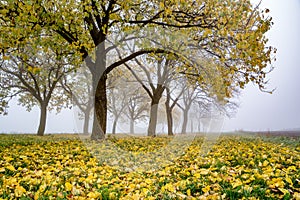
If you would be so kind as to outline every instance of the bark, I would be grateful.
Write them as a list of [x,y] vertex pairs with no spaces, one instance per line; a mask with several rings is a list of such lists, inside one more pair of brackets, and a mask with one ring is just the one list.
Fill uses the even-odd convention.
[[153,98],[151,103],[150,116],[149,124],[148,129],[148,136],[152,136],[155,137],[156,135],[157,118],[158,107],[159,99]]
[[116,128],[119,117],[118,115],[117,117],[115,117],[113,124],[112,130],[112,134],[116,134]]
[[93,81],[94,101],[94,118],[91,139],[94,140],[101,139],[105,138],[106,131],[107,109],[107,95],[106,86],[107,74],[105,74],[106,64],[105,43],[104,45],[104,42],[97,46],[96,53],[96,62],[91,64],[87,64],[91,72]]
[[173,123],[172,110],[170,106],[169,105],[169,100],[168,97],[165,103],[166,110],[167,122],[168,131],[168,135],[171,136],[173,135]]
[[184,118],[183,119],[182,129],[181,133],[184,134],[186,134],[187,125],[188,121],[188,110],[184,110],[183,115]]
[[47,113],[47,103],[44,102],[40,104],[40,118],[38,130],[37,135],[39,136],[43,136],[45,132],[46,123]]
[[134,119],[130,119],[130,133],[133,134],[134,134],[134,130],[135,132],[134,127]]
[[90,111],[89,110],[85,112],[84,115],[84,121],[83,132],[84,134],[88,134],[89,130],[89,125],[90,115]]
[[107,103],[106,78],[107,80],[106,75],[103,74],[100,79],[97,86],[95,93],[95,99],[94,119],[93,128],[92,132],[91,139],[95,140],[104,138],[106,133],[107,110]]

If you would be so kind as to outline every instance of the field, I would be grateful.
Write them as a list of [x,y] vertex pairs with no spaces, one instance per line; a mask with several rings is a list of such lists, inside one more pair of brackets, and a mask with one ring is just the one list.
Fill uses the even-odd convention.
[[[146,138],[110,137],[105,142],[92,142],[85,139],[80,139],[75,135],[48,135],[41,137],[30,135],[0,135],[0,199],[137,199],[300,199],[300,138],[280,137],[221,135],[212,148],[205,149],[203,144],[207,141],[199,135],[184,148],[177,142],[171,143],[173,138],[167,137]],[[109,148],[108,143],[113,144],[119,149],[116,154]],[[184,149],[177,158],[170,153],[176,150]],[[122,156],[121,152],[127,152],[127,156]],[[149,160],[143,163],[143,159]],[[164,149],[162,152],[157,149]],[[169,162],[164,162],[165,158]]]

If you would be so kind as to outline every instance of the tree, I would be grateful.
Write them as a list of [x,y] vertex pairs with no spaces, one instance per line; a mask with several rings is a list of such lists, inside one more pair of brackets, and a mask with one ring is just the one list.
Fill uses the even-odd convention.
[[[151,103],[149,123],[148,128],[148,136],[156,136],[156,128],[157,122],[158,106],[161,98],[166,88],[166,86],[170,80],[171,72],[170,60],[164,57],[154,58],[149,58],[148,56],[148,61],[145,57],[142,61],[136,58],[135,60],[137,67],[141,68],[141,72],[144,76],[146,80],[141,79],[139,74],[136,73],[137,69],[134,69],[127,64],[125,64],[127,68],[131,71],[133,75],[151,99]],[[151,67],[146,67],[150,65]]]
[[109,104],[108,109],[112,114],[114,119],[113,124],[112,130],[112,134],[115,134],[116,132],[116,128],[118,121],[127,105],[127,95],[126,90],[118,90],[118,89],[114,87],[110,89],[108,95]]
[[[0,19],[2,38],[1,49],[5,51],[11,47],[18,47],[26,42],[44,34],[51,35],[54,41],[63,39],[68,42],[67,51],[77,50],[86,61],[88,67],[92,73],[93,85],[95,93],[95,116],[92,135],[93,139],[103,138],[106,131],[107,106],[106,85],[107,76],[112,70],[141,55],[148,54],[159,54],[163,53],[172,55],[185,64],[177,70],[187,74],[196,74],[200,83],[205,81],[203,74],[202,67],[190,61],[189,51],[197,49],[199,53],[214,60],[218,66],[217,71],[225,86],[232,83],[234,78],[236,86],[243,88],[245,84],[251,81],[255,83],[263,90],[265,85],[265,79],[267,64],[271,63],[273,48],[266,45],[267,41],[265,34],[270,28],[272,24],[270,17],[264,17],[263,13],[269,10],[260,10],[258,6],[252,6],[249,0],[237,1],[223,0],[197,1],[193,0],[179,1],[161,1],[151,2],[138,0],[134,1],[123,1],[111,0],[99,1],[95,0],[83,1],[70,0],[66,1],[7,1],[0,2]],[[129,30],[137,35],[128,34],[124,37],[118,39],[119,43],[131,41],[137,38],[146,38],[150,36],[150,42],[141,41],[143,45],[133,53],[123,49],[123,53],[118,60],[106,66],[108,52],[116,49],[116,45],[106,45],[104,42],[110,34],[122,35]],[[161,40],[151,40],[151,35],[158,34]],[[185,35],[181,39],[175,38],[173,33]],[[95,48],[96,56],[93,60],[91,54]],[[230,96],[231,91],[227,89],[226,94]]]
[[[60,55],[48,49],[41,48],[37,51],[34,51],[31,47],[22,49],[22,54],[25,53],[26,57],[22,57],[14,56],[14,53],[2,55],[2,61],[0,67],[1,78],[0,85],[1,94],[6,93],[1,99],[6,103],[14,97],[17,97],[21,105],[26,107],[29,112],[33,106],[38,105],[40,108],[40,117],[39,126],[36,134],[40,136],[44,135],[46,125],[47,109],[51,110],[55,108],[59,112],[61,108],[68,105],[67,97],[61,89],[57,88],[58,83],[68,72],[72,71],[73,67],[69,62],[69,60],[61,58]],[[18,56],[21,52],[16,52]]]
[[91,80],[91,75],[88,70],[84,67],[83,67],[76,72],[75,71],[64,76],[63,76],[58,87],[62,87],[64,91],[68,94],[70,99],[72,100],[73,104],[79,108],[80,112],[79,114],[78,112],[79,118],[84,120],[83,129],[84,130],[82,130],[84,134],[88,134],[89,132],[89,127],[90,119],[92,112],[94,106],[93,101],[94,98],[92,85]]
[[[175,94],[175,98],[172,98],[172,92],[170,88],[168,86],[166,89],[166,99],[165,103],[166,113],[167,119],[168,133],[169,136],[173,135],[173,110],[177,104],[184,91],[184,87],[181,87],[180,91],[176,93]],[[174,89],[176,89],[175,87]]]
[[193,102],[194,102],[197,97],[197,89],[199,90],[200,89],[193,85],[191,86],[187,84],[189,83],[185,83],[184,87],[184,91],[182,95],[182,104],[178,103],[177,102],[178,107],[182,110],[183,114],[183,120],[181,133],[184,134],[186,133],[187,126],[188,120],[188,114]]
[[148,98],[147,97],[144,91],[139,88],[139,87],[131,93],[129,94],[127,106],[127,110],[125,113],[125,114],[130,121],[130,133],[133,134],[135,133],[135,129],[134,128],[135,122],[139,120],[143,120],[147,118],[148,117],[147,113],[149,110]]

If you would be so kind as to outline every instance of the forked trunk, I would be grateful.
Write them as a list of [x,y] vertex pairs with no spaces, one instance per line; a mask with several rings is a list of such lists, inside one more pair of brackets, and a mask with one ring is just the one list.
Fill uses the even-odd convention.
[[41,103],[40,108],[40,118],[39,125],[37,133],[38,136],[43,136],[45,132],[46,123],[47,113],[47,104],[45,103]]

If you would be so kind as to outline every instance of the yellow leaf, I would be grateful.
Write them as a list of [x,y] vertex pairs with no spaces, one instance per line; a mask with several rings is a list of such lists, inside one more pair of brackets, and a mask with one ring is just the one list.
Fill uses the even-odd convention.
[[207,187],[202,188],[202,190],[205,194],[206,193],[210,191],[210,186],[205,186]]
[[149,179],[146,179],[145,182],[146,183],[149,185],[153,184],[151,183],[153,182]]
[[269,163],[266,159],[263,163],[263,166],[266,167]]
[[146,195],[148,194],[149,190],[146,188],[142,188],[142,193]]
[[295,192],[293,196],[293,199],[298,200],[300,200],[300,193],[296,192]]
[[94,192],[90,192],[86,195],[90,198],[91,198],[95,199],[97,198],[102,194],[96,191]]
[[34,200],[38,200],[39,198],[39,193],[37,191],[34,196]]
[[286,180],[292,187],[293,185],[293,183],[291,179],[287,176],[286,175]]
[[140,200],[141,198],[139,194],[134,194],[131,199],[134,200]]
[[38,171],[34,174],[37,176],[42,176],[43,175],[43,171],[41,170]]
[[289,194],[289,191],[286,189],[282,188],[278,188],[284,195],[287,194]]
[[200,169],[200,174],[203,175],[207,175],[209,173],[209,169]]
[[79,174],[80,176],[81,172],[79,168],[75,168],[73,174],[78,176]]
[[11,171],[16,171],[15,167],[11,165],[10,165],[5,168],[9,169]]
[[65,187],[67,191],[71,191],[73,187],[73,186],[70,182],[66,182],[65,185]]
[[188,196],[191,196],[191,190],[189,188],[186,192]]
[[169,191],[170,192],[175,192],[176,191],[174,186],[170,183],[168,183],[164,186],[163,186],[165,190]]
[[130,184],[129,187],[131,189],[135,189],[136,185],[134,184]]
[[194,177],[199,178],[201,177],[200,173],[196,173],[195,172]]
[[160,7],[163,8],[164,8],[164,2],[162,0],[160,3]]
[[15,194],[17,197],[21,197],[25,192],[26,194],[26,192],[25,188],[21,187],[23,186],[17,185],[15,189]]
[[240,181],[239,179],[235,181],[232,185],[233,188],[235,188],[242,185],[241,179]]
[[11,157],[7,157],[9,156],[5,157],[7,156],[2,157],[6,160],[5,161],[9,162],[13,160],[15,160]]

